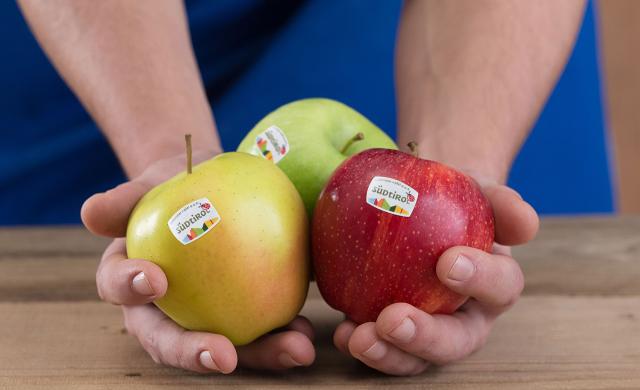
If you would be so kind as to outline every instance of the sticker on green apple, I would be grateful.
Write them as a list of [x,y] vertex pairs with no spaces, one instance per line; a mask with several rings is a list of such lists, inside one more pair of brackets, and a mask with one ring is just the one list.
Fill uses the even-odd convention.
[[410,217],[417,202],[419,193],[414,189],[401,181],[391,178],[380,176],[375,176],[371,181],[367,189],[366,200],[367,204],[380,210],[391,214],[403,217]]
[[184,245],[190,244],[203,236],[207,233],[221,221],[221,217],[211,202],[205,197],[194,201],[184,206],[173,215],[168,222],[169,228],[176,239]]
[[279,127],[272,125],[258,135],[255,140],[251,153],[255,155],[260,156],[276,164],[283,158],[286,156],[290,149],[288,141],[283,131]]

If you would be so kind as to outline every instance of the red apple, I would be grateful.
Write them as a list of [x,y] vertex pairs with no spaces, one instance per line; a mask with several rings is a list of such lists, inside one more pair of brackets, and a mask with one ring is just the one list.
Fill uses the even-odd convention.
[[369,149],[351,157],[336,169],[320,195],[313,215],[312,246],[316,281],[323,297],[330,306],[345,313],[350,319],[358,323],[373,321],[386,306],[398,302],[406,302],[430,313],[453,313],[467,298],[451,291],[438,280],[435,269],[438,259],[447,248],[460,245],[473,247],[490,252],[494,239],[494,219],[491,205],[472,178],[441,163],[418,158],[400,151],[384,149]]

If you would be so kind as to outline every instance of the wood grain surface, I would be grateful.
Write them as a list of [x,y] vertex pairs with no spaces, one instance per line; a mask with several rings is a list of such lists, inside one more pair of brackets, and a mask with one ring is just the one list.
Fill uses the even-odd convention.
[[303,311],[314,323],[317,331],[317,358],[314,366],[281,373],[258,372],[240,369],[231,375],[201,375],[156,365],[123,329],[119,308],[98,301],[93,278],[100,253],[108,241],[92,237],[80,228],[0,229],[0,389],[46,388],[51,389],[256,388],[275,389],[312,387],[316,388],[491,389],[640,389],[640,232],[640,217],[617,218],[545,219],[538,238],[528,246],[514,250],[528,278],[525,294],[517,306],[499,320],[487,344],[481,351],[462,361],[445,367],[434,367],[418,377],[398,378],[380,374],[340,354],[331,344],[332,330],[342,316],[326,306],[314,288]]

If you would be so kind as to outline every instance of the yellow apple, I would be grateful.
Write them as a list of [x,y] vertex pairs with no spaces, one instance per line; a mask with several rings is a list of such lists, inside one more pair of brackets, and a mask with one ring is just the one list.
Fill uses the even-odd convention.
[[243,153],[225,153],[194,167],[192,173],[184,172],[151,190],[138,203],[129,220],[126,243],[129,258],[147,259],[159,265],[168,277],[168,289],[166,295],[155,302],[160,309],[184,328],[226,335],[235,345],[243,345],[276,328],[287,325],[297,314],[305,301],[309,280],[308,241],[308,224],[304,205],[295,187],[283,172],[269,161]]

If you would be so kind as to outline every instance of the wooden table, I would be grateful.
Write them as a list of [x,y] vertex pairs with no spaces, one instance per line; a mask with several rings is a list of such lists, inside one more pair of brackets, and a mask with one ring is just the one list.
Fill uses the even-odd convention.
[[296,369],[285,373],[271,373],[240,370],[231,375],[200,375],[156,365],[123,329],[119,308],[98,301],[93,282],[98,256],[107,241],[92,237],[80,228],[0,229],[0,389],[47,388],[75,389],[200,388],[298,388],[302,387],[358,389],[369,387],[483,389],[640,389],[640,217],[620,218],[546,219],[536,241],[515,251],[528,279],[525,294],[515,308],[500,319],[484,349],[460,363],[432,369],[420,376],[407,378],[385,376],[339,354],[330,344],[332,329],[341,316],[325,305],[314,290],[303,312],[317,325],[317,361],[312,367]]

